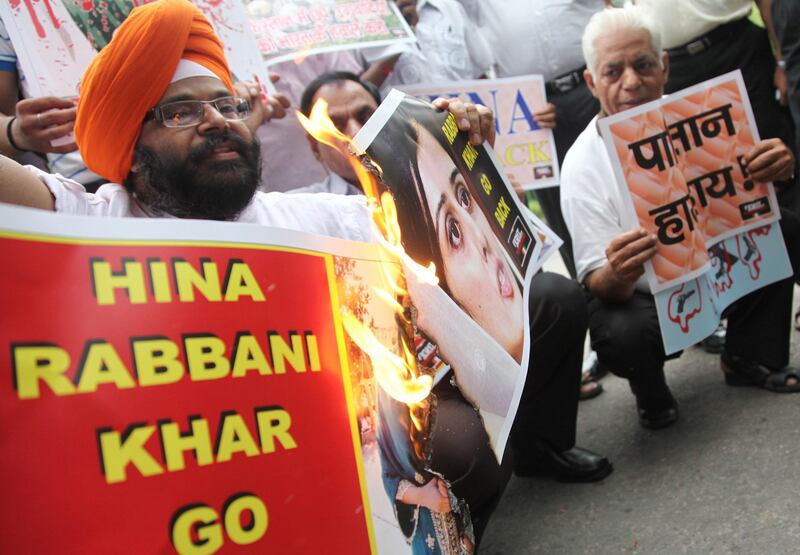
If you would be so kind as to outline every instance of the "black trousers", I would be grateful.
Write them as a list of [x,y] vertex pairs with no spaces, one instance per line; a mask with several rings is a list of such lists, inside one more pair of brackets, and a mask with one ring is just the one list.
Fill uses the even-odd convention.
[[438,401],[437,419],[433,439],[431,468],[448,479],[456,496],[467,501],[472,516],[476,539],[480,539],[490,516],[499,501],[511,475],[513,460],[525,457],[534,439],[544,441],[561,451],[574,447],[583,344],[587,328],[586,302],[582,290],[575,282],[557,274],[539,273],[533,279],[533,291],[529,305],[532,341],[528,374],[511,435],[511,453],[508,449],[502,465],[498,464],[489,445],[487,436],[477,412],[446,379],[433,389]]
[[[661,381],[665,356],[653,295],[636,291],[626,302],[605,302],[587,292],[591,341],[600,361],[616,374],[630,380],[632,385],[646,388],[653,382]],[[794,278],[788,278],[753,292],[732,304],[725,313],[728,319],[725,351],[776,369],[787,366],[789,359],[791,310]],[[795,275],[800,271],[800,221],[792,212],[782,211],[781,228]]]
[[[773,81],[776,64],[766,31],[748,21],[740,25],[734,24],[735,30],[726,39],[714,43],[705,50],[693,55],[670,56],[669,64],[670,68],[669,79],[664,90],[668,94],[740,68],[750,100],[761,139],[779,137],[796,153],[794,124],[776,100]],[[797,213],[800,196],[796,182],[777,187],[780,205]],[[790,0],[786,3],[797,3]]]
[[[568,150],[593,117],[599,113],[600,109],[599,103],[592,95],[585,83],[581,84],[570,91],[564,93],[558,92],[548,95],[548,100],[556,106],[556,127],[554,131],[554,135],[557,157],[561,166]],[[571,238],[562,214],[560,204],[560,187],[550,187],[534,191],[548,224],[564,242],[560,250],[562,258],[571,277],[576,278],[576,272]]]

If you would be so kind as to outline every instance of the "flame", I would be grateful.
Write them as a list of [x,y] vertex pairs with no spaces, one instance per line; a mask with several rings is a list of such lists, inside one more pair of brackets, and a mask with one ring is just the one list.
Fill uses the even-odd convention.
[[[430,284],[438,284],[435,266],[432,262],[426,267],[413,260],[403,249],[396,205],[392,196],[385,191],[380,194],[377,179],[360,161],[367,155],[358,149],[350,138],[338,130],[328,116],[328,103],[320,98],[313,107],[309,118],[298,112],[296,116],[307,132],[320,142],[334,148],[347,157],[367,197],[378,242],[388,255],[387,262],[381,265],[387,288],[372,288],[378,298],[394,310],[401,324],[402,356],[393,352],[382,344],[368,326],[346,309],[341,312],[344,329],[356,345],[370,357],[377,382],[390,396],[408,405],[411,418],[417,430],[422,429],[423,423],[418,409],[425,403],[433,384],[432,376],[419,374],[414,353],[412,325],[402,302],[408,295],[403,274],[397,261],[402,262],[402,266],[413,273],[419,281]],[[377,168],[376,164],[370,160],[370,164]]]
[[344,329],[360,349],[366,353],[372,361],[376,379],[386,391],[398,400],[406,404],[418,404],[426,399],[432,387],[432,377],[425,375],[416,377],[410,370],[415,367],[414,356],[403,343],[403,357],[399,356],[388,349],[382,344],[367,326],[345,308],[342,315]]

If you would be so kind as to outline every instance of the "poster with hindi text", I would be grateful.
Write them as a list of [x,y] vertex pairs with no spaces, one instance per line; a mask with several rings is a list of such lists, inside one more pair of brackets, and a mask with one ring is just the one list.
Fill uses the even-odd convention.
[[416,40],[412,31],[392,0],[243,0],[259,50],[268,65],[288,60],[301,59],[310,54],[411,42]]
[[658,252],[645,266],[648,283],[654,293],[696,278],[708,271],[710,262],[707,250],[722,240],[775,221],[780,217],[772,184],[751,181],[743,160],[744,155],[760,140],[740,71],[736,71],[691,87],[658,100],[599,120],[599,127],[620,185],[629,201],[623,224],[631,228],[642,227],[658,237]]
[[533,113],[547,103],[543,77],[538,75],[486,80],[474,80],[440,84],[424,84],[406,85],[399,87],[405,93],[430,102],[438,97],[455,98],[490,108],[494,114],[496,137],[494,148],[496,154],[510,179],[514,180],[526,190],[557,186],[560,180],[558,163],[552,129],[540,128],[534,119]]

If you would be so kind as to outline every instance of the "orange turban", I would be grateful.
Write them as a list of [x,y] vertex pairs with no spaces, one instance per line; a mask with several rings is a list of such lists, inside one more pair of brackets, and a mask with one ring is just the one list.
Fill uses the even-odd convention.
[[113,182],[120,183],[126,178],[131,168],[134,150],[147,112],[156,105],[168,87],[180,60],[184,58],[198,63],[211,71],[233,92],[231,77],[222,46],[211,25],[199,9],[186,0],[159,0],[135,8],[116,31],[111,41],[93,60],[82,79],[79,104],[74,132],[82,156],[89,169]]

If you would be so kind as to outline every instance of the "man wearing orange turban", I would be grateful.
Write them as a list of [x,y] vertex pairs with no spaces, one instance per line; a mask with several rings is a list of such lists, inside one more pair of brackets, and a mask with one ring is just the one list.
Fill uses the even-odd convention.
[[113,182],[122,183],[131,168],[134,150],[146,115],[160,99],[171,82],[180,60],[190,60],[206,68],[220,79],[232,95],[233,89],[230,73],[222,46],[211,25],[199,9],[186,0],[161,0],[134,9],[116,32],[111,43],[96,56],[83,77],[80,89],[80,103],[75,126],[76,141],[87,165],[95,172]]

